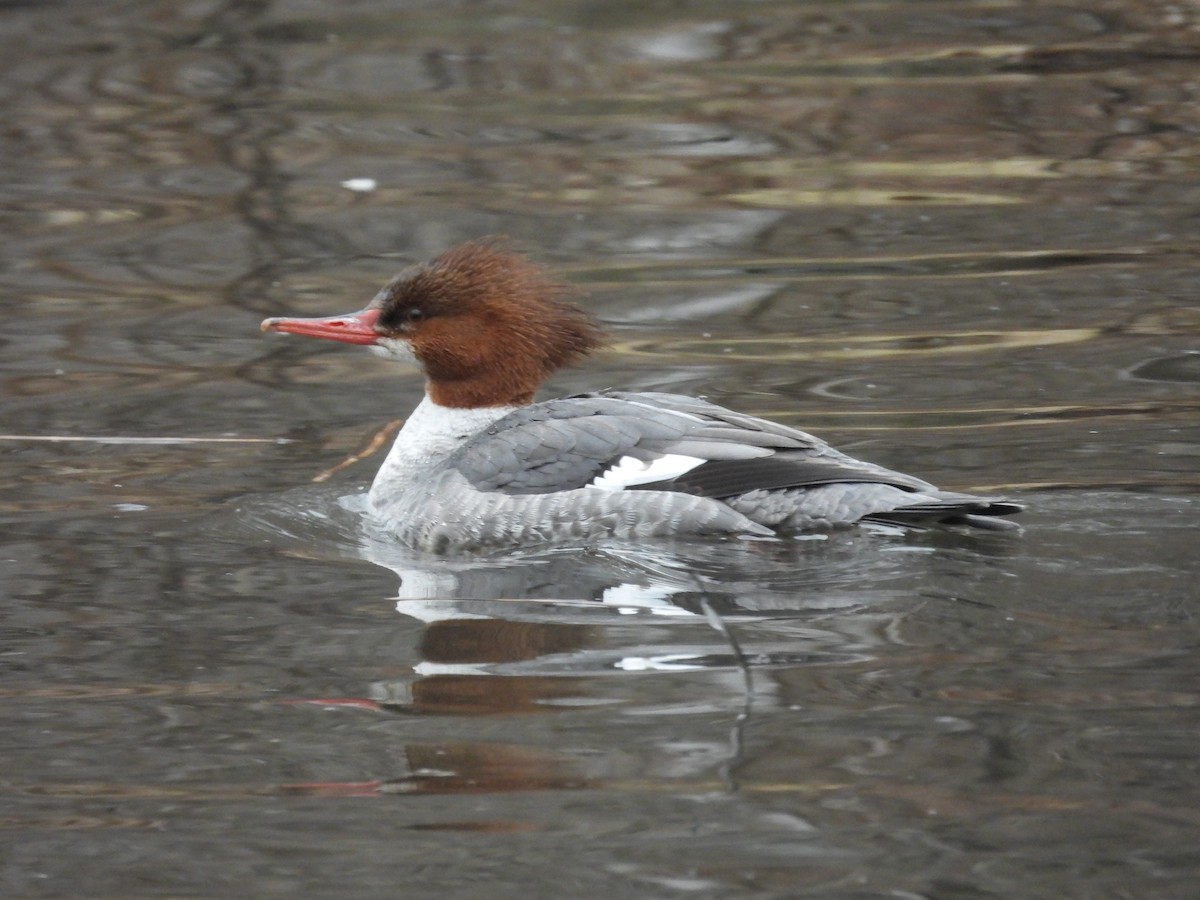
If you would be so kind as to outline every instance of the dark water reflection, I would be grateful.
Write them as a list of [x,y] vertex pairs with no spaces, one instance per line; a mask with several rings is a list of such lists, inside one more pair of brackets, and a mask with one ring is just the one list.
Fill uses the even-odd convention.
[[[23,897],[214,896],[1192,897],[1200,868],[1196,514],[1200,316],[1195,302],[1197,15],[1168,0],[1086,3],[239,3],[11,4],[0,12],[1,196],[0,288],[7,314],[0,346],[0,603],[4,612],[0,894]],[[562,547],[452,560],[412,554],[364,530],[353,506],[378,457],[363,450],[421,395],[417,379],[363,353],[259,337],[262,315],[354,309],[400,265],[482,233],[508,233],[581,285],[614,332],[613,349],[553,382],[558,393],[608,386],[681,390],[811,429],[860,455],[958,487],[1009,491],[1029,503],[1023,536],[846,532],[816,540]]]

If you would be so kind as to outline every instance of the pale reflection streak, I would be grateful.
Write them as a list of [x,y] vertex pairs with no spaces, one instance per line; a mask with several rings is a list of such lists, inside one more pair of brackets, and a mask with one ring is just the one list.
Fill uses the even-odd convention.
[[[835,338],[810,338],[802,336],[725,338],[700,342],[687,339],[618,342],[613,348],[618,352],[633,356],[641,355],[729,359],[731,347],[741,359],[763,358],[773,362],[859,359],[904,356],[940,356],[996,350],[1008,350],[1077,343],[1093,339],[1104,333],[1102,328],[1063,328],[1002,331],[969,331],[963,332],[860,335]],[[752,352],[757,347],[766,348],[761,354]],[[789,349],[797,347],[813,349]]]

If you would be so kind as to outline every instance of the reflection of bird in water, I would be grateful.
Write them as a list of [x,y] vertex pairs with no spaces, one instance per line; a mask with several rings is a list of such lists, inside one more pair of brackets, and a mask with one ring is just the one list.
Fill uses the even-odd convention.
[[[545,717],[594,708],[620,708],[623,715],[718,716],[729,725],[703,731],[685,747],[657,747],[635,766],[706,778],[717,769],[722,784],[736,785],[744,731],[751,727],[754,712],[785,703],[789,674],[811,670],[824,680],[840,669],[851,679],[899,632],[894,626],[913,606],[913,584],[975,575],[989,568],[989,558],[1021,546],[981,531],[977,537],[937,530],[909,531],[882,527],[808,536],[808,540],[608,540],[470,555],[438,555],[406,547],[365,510],[365,494],[342,495],[344,487],[322,486],[241,501],[240,518],[298,555],[366,560],[394,574],[395,627],[379,627],[375,618],[360,639],[376,643],[378,661],[394,659],[396,639],[411,649],[404,665],[382,664],[362,696],[308,701],[388,714]],[[552,754],[524,773],[523,754],[482,739],[460,747],[411,745],[406,750],[422,763],[407,776],[369,787],[372,792],[488,790],[507,784],[552,788],[612,777],[614,761]],[[633,689],[634,682],[659,686]]]

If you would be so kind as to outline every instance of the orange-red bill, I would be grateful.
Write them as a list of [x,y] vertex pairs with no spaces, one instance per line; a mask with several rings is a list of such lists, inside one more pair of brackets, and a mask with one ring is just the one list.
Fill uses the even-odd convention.
[[375,330],[374,326],[380,314],[380,310],[368,308],[351,314],[319,318],[298,318],[276,317],[265,319],[259,328],[265,332],[280,332],[361,345],[371,345],[376,343],[380,336]]

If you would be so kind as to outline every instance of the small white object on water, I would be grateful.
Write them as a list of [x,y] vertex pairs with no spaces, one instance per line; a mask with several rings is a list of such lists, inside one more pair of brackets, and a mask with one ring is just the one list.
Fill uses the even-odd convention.
[[377,187],[377,182],[374,178],[361,177],[346,179],[340,183],[342,187],[355,192],[366,193],[374,191]]

